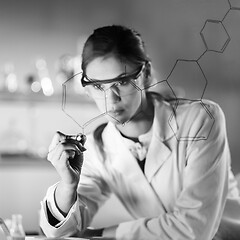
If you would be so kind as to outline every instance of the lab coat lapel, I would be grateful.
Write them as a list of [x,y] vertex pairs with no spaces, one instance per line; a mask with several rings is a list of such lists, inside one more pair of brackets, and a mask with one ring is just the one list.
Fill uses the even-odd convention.
[[152,141],[149,148],[146,160],[145,167],[145,174],[149,182],[151,182],[153,176],[155,175],[162,165],[169,157],[171,153],[171,150],[162,142],[155,136],[152,137],[154,138]]
[[116,169],[117,169],[129,177],[135,177],[135,175],[139,175],[141,171],[137,165],[136,159],[134,158],[128,148],[125,146],[124,141],[121,135],[114,125],[111,123],[109,123],[104,134],[104,144],[107,149],[108,153],[109,155],[110,153],[110,164]]
[[[120,189],[123,185],[125,190],[124,194],[129,191],[130,196],[135,196],[138,201],[129,200],[128,203],[131,207],[126,206],[131,212],[132,216],[139,217],[156,216],[165,211],[156,193],[147,180],[145,176],[139,166],[136,160],[128,149],[124,144],[124,142],[119,132],[110,123],[107,130],[106,128],[104,139],[107,139],[105,143],[107,148],[110,149],[112,157],[111,160],[111,166],[107,169],[113,169],[109,171],[114,171],[112,175],[114,177],[118,177],[117,175],[115,169],[118,173],[120,172],[121,178],[123,175],[125,180],[120,179],[120,177],[116,180],[112,180],[117,184],[122,181],[124,181],[119,187],[117,191],[121,191]],[[126,201],[122,201],[124,205]],[[119,197],[121,200],[121,195]]]
[[[165,161],[170,158],[172,152],[170,146],[168,146],[168,140],[172,138],[177,131],[177,125],[172,106],[164,102],[159,102],[155,101],[155,115],[153,125],[153,135],[149,146],[148,153],[146,158],[145,171],[145,175],[150,183],[152,179],[157,172]],[[171,124],[170,120],[171,118]]]

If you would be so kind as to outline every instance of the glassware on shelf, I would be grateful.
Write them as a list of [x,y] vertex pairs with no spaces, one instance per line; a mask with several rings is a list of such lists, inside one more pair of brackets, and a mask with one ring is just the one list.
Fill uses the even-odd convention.
[[25,233],[22,222],[22,215],[20,214],[13,214],[12,217],[12,219],[10,231],[11,239],[14,240],[25,240]]
[[56,80],[59,86],[61,86],[68,80],[72,79],[68,87],[70,87],[69,91],[74,94],[84,94],[84,89],[81,84],[81,56],[74,56],[70,54],[64,54],[57,60],[56,65],[57,71],[56,76]]
[[27,87],[27,91],[30,92],[37,93],[41,91],[41,84],[38,79],[34,74],[29,74],[26,78]]
[[54,90],[51,78],[50,79],[49,73],[45,59],[41,58],[36,60],[36,66],[37,70],[41,85],[42,90],[44,95],[46,96],[50,96],[54,94]]
[[9,229],[6,224],[2,218],[0,218],[0,239],[3,240],[11,240],[11,237]]
[[17,91],[18,89],[18,84],[17,77],[15,73],[15,71],[14,64],[10,62],[6,63],[5,63],[3,71],[4,79],[4,89],[11,93],[13,93]]

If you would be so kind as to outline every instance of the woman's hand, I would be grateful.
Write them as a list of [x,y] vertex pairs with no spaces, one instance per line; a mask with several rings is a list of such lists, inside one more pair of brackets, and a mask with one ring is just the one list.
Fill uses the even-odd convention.
[[79,181],[81,172],[81,168],[83,163],[83,153],[86,149],[84,147],[85,140],[85,136],[79,140],[75,137],[68,136],[58,131],[54,136],[51,143],[49,147],[49,152],[47,158],[50,161],[57,171],[61,179],[61,180],[57,186],[55,193],[55,202],[57,207],[62,214],[66,216],[68,212],[76,200],[77,194],[77,188]]
[[83,159],[83,151],[86,150],[83,145],[85,143],[70,137],[58,131],[54,136],[51,143],[49,147],[49,152],[47,158],[52,164],[54,166],[61,178],[62,183],[66,186],[73,187],[77,187],[79,181]]

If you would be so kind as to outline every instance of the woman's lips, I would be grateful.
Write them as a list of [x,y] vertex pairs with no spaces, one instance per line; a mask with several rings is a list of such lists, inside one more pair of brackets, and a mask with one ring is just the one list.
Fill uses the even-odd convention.
[[117,109],[109,111],[110,114],[114,116],[122,115],[121,114],[125,111],[122,109]]

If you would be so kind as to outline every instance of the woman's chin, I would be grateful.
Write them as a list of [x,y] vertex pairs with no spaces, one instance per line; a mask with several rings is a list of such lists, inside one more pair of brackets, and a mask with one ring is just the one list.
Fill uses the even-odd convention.
[[119,115],[108,113],[106,116],[107,120],[108,120],[113,123],[116,124],[123,124],[123,125],[129,121],[129,118],[125,118],[127,117],[120,114]]

